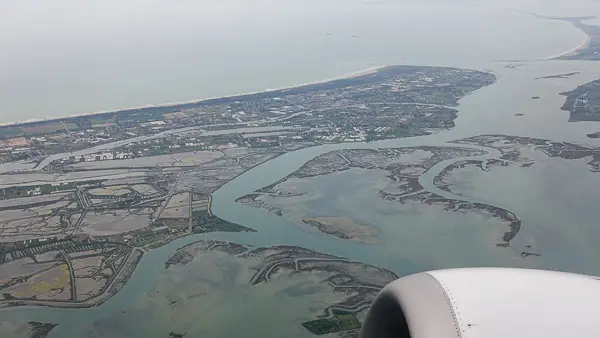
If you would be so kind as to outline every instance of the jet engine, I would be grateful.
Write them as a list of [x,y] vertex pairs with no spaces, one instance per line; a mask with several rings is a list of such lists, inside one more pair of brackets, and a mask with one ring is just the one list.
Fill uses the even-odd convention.
[[531,338],[600,337],[600,278],[591,276],[552,271],[504,268],[467,268],[423,272],[398,279],[382,289],[370,308],[359,338],[506,338],[522,337]]

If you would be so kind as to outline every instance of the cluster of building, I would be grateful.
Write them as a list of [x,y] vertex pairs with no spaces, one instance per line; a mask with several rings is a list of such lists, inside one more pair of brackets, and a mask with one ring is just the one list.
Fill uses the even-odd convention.
[[587,109],[588,107],[588,93],[585,93],[585,94],[578,96],[575,101],[574,106],[574,110],[583,109]]
[[[209,131],[228,129],[260,127],[300,127],[311,129],[276,135],[255,135],[243,137],[234,135],[203,137],[196,141],[192,138],[168,145],[166,150],[158,144],[137,145],[145,150],[134,152],[135,156],[148,156],[154,153],[162,154],[185,149],[209,149],[234,144],[249,147],[271,147],[295,141],[356,142],[381,138],[413,136],[424,132],[425,128],[447,128],[453,123],[454,113],[439,106],[456,104],[457,100],[469,92],[493,81],[493,75],[475,71],[465,71],[457,69],[416,67],[390,67],[375,74],[319,85],[294,88],[278,91],[171,106],[139,108],[100,115],[81,116],[63,120],[32,123],[0,128],[0,134],[18,136],[11,139],[0,141],[0,162],[83,149],[97,144],[153,135],[166,130],[188,129],[193,126]],[[63,159],[64,162],[75,161],[88,162],[130,158],[131,154],[122,153],[118,154],[111,153],[91,154],[76,158]],[[318,126],[327,126],[319,130]]]
[[130,152],[97,152],[99,153],[86,154],[84,155],[65,157],[57,161],[62,164],[70,163],[85,162],[105,161],[110,160],[118,160],[134,158],[134,154]]
[[[9,155],[14,155],[26,153],[32,150],[31,149],[32,141],[23,137],[14,137],[16,138],[11,138],[3,140],[0,140],[0,159],[6,156],[8,161],[13,157]],[[1,162],[8,162],[6,161],[0,161]]]
[[42,195],[41,187],[38,186],[32,189],[28,190],[27,191],[27,195],[30,196],[38,196]]

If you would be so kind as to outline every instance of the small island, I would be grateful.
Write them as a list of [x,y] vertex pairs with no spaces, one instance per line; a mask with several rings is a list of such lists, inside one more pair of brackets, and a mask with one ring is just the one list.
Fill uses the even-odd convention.
[[[208,259],[213,252],[236,259],[236,271],[248,271],[237,276],[247,276],[246,280],[239,280],[240,284],[245,284],[258,288],[274,283],[286,285],[286,292],[293,292],[292,296],[299,292],[321,292],[325,299],[337,299],[322,310],[314,319],[300,324],[312,334],[319,335],[342,332],[347,336],[351,334],[358,334],[364,315],[380,289],[399,277],[389,270],[331,255],[321,253],[299,247],[287,246],[280,246],[252,249],[236,243],[216,241],[198,241],[180,249],[167,261],[166,269],[174,269],[182,265],[191,265],[201,259]],[[170,306],[185,306],[184,294],[165,295],[176,298]],[[195,295],[191,297],[206,297],[210,300],[209,295]],[[307,284],[315,287],[306,288]]]
[[591,133],[587,134],[587,137],[590,138],[594,139],[599,138],[600,138],[600,132],[594,132],[596,133]]
[[590,172],[600,172],[600,148],[588,147],[567,142],[559,142],[546,139],[504,135],[480,135],[453,141],[452,143],[479,145],[496,149],[500,151],[501,155],[498,159],[485,162],[486,166],[506,166],[510,165],[524,167],[531,167],[535,162],[527,155],[528,151],[533,150],[538,151],[549,157],[561,158],[567,160],[588,159],[587,165]]
[[[303,193],[289,191],[289,187],[296,187],[299,181],[355,169],[374,170],[385,170],[390,184],[388,189],[379,191],[379,198],[389,202],[395,202],[401,205],[416,203],[449,212],[466,213],[474,213],[495,219],[509,228],[496,244],[503,247],[509,246],[510,241],[516,236],[521,227],[521,220],[512,212],[495,206],[442,197],[425,189],[419,182],[419,177],[438,162],[457,157],[483,155],[485,152],[476,149],[455,147],[421,147],[382,149],[346,149],[323,154],[304,164],[300,169],[283,179],[238,199],[238,202],[262,208],[280,215],[286,216],[286,209],[271,205],[280,201],[283,203],[291,197]],[[373,231],[357,227],[355,221],[351,220],[342,223],[329,221],[334,217],[325,218],[308,216],[300,220],[305,224],[314,227],[323,233],[344,239],[357,240],[356,236],[362,236]],[[436,177],[434,183],[445,190],[444,173],[442,176]],[[445,171],[452,171],[452,164]]]
[[534,78],[537,80],[544,79],[562,79],[570,77],[576,75],[580,74],[580,72],[568,72],[570,73],[557,74],[546,76]]
[[365,244],[375,244],[377,240],[376,236],[378,232],[374,227],[359,224],[353,219],[345,217],[316,217],[312,218],[303,219],[302,222],[315,228],[320,232],[341,238],[361,242]]
[[7,322],[2,322],[0,319],[0,337],[21,338],[46,338],[51,331],[58,325],[56,324],[41,322],[31,321],[20,323],[15,325]]

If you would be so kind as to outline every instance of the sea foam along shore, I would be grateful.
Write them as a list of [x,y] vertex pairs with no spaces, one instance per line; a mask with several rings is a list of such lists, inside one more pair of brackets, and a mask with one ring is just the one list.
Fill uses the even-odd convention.
[[132,107],[98,111],[86,113],[74,114],[62,116],[58,116],[40,119],[31,119],[20,121],[0,123],[0,126],[17,126],[29,123],[44,122],[50,122],[58,120],[78,117],[100,115],[129,110],[153,107],[166,107],[194,103],[200,103],[204,101],[234,97],[238,96],[258,94],[281,90],[291,89],[305,86],[325,83],[333,81],[357,77],[375,73],[381,69],[387,67],[387,65],[379,65],[370,67],[338,77],[306,83],[299,84],[283,87],[263,90],[259,91],[242,93],[222,96],[218,97],[212,97],[178,102],[158,104],[150,104],[143,106]]

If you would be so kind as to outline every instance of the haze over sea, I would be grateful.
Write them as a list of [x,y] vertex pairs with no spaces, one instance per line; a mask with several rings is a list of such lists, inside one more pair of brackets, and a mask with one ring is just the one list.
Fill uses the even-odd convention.
[[87,1],[57,0],[48,2],[0,0],[0,123],[65,116],[104,110],[222,96],[288,86],[336,77],[376,65],[399,64],[445,65],[476,68],[493,61],[539,59],[559,54],[580,44],[586,36],[568,23],[541,19],[506,9],[549,15],[572,16],[600,14],[600,3],[592,0],[563,1],[517,0],[504,1],[496,0],[371,1],[357,0],[176,0]]

